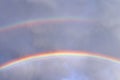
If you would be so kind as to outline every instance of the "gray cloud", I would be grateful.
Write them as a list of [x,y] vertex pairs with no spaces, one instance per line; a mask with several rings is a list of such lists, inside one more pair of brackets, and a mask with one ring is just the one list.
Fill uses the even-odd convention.
[[119,8],[120,6],[120,1],[118,0],[102,0],[100,1],[99,2],[101,6],[100,8],[101,10],[101,14],[100,18],[101,16],[100,20],[100,24],[103,24],[100,26],[103,26],[107,28],[119,39],[120,39],[119,33],[120,35],[119,31],[120,33],[120,14],[119,16],[120,12]]

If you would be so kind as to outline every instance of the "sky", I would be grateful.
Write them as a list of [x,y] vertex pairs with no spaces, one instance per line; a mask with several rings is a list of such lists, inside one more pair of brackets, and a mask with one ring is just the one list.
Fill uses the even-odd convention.
[[[53,51],[79,51],[102,54],[115,57],[116,58],[120,58],[120,21],[120,8],[119,10],[120,5],[120,1],[118,0],[0,0],[0,64],[3,64],[14,59],[25,56],[33,54],[46,52]],[[68,80],[69,76],[64,79],[62,80]],[[74,78],[74,76],[72,77],[71,75],[70,79]],[[92,66],[89,64],[88,67]],[[89,59],[88,62],[89,63]]]
[[[120,1],[118,0],[90,0],[92,1],[86,0],[0,0],[0,29],[1,27],[0,36],[0,52],[1,54],[0,59],[0,63],[6,62],[6,61],[26,55],[30,53],[42,52],[46,51],[65,50],[85,51],[105,54],[116,57],[120,58],[120,49],[119,51],[120,43],[120,38],[119,33],[120,35],[119,20],[119,5]],[[49,19],[48,23],[46,22],[43,26],[39,23],[36,25],[35,21],[44,20],[46,20]],[[27,28],[23,27],[26,22],[30,23],[30,21],[34,23],[31,28]],[[75,22],[69,21],[69,17],[70,18],[79,19],[81,19]],[[68,19],[66,22],[59,22],[59,18]],[[58,23],[54,22],[54,21],[50,23],[50,19],[58,20]],[[19,27],[20,28],[14,29],[11,28],[15,25]],[[24,24],[22,25],[20,27],[20,24]]]

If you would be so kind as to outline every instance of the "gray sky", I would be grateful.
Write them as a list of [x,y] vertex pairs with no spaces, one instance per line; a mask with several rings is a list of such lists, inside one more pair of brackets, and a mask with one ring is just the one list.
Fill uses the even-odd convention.
[[65,50],[86,51],[91,52],[95,52],[104,54],[120,58],[120,38],[119,15],[120,11],[119,9],[120,1],[118,0],[0,0],[0,25],[1,29],[3,28],[9,26],[7,27],[11,28],[13,27],[9,25],[14,25],[14,24],[28,21],[32,20],[50,18],[54,18],[58,17],[59,18],[76,17],[82,20],[82,19],[86,19],[94,22],[66,22],[62,23],[58,22],[58,23],[51,22],[51,23],[32,25],[34,27],[23,27],[15,29],[11,29],[3,31],[1,30],[0,33],[0,52],[1,54],[0,59],[0,63],[3,63],[12,59],[27,55],[38,52],[48,51]]
[[[0,0],[0,64],[2,64],[13,59],[40,52],[55,51],[69,50],[78,51],[83,51],[92,53],[99,53],[115,57],[120,58],[120,21],[120,1],[118,0]],[[4,70],[4,69],[0,70],[0,79],[5,80],[49,80],[72,80],[76,79],[83,80],[119,80],[120,69],[119,68],[120,64],[115,64],[108,61],[94,59],[92,58],[75,58],[65,58],[65,60],[62,58],[57,58],[51,61],[51,59],[40,61],[39,65],[37,60],[24,62],[17,65],[14,65],[9,68]],[[43,23],[41,23],[40,20],[47,20]],[[19,26],[15,28],[11,25],[16,25]],[[35,22],[35,20],[39,20],[39,23]],[[30,25],[30,21],[34,21]],[[65,65],[67,62],[67,68]],[[60,17],[62,19],[60,22]]]

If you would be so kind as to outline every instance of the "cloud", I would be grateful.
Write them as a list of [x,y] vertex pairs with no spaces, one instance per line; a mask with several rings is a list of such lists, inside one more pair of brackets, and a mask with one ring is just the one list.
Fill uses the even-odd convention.
[[120,32],[120,8],[119,10],[120,5],[120,1],[118,0],[101,0],[99,1],[100,7],[100,12],[101,10],[100,15],[100,20],[101,22],[99,23],[103,25],[100,25],[109,29],[115,34],[116,34],[116,36],[120,37],[118,35],[119,33],[117,32]]

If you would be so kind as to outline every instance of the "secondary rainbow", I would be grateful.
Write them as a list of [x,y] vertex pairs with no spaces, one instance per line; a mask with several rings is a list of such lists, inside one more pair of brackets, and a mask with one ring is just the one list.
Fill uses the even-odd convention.
[[5,26],[2,28],[0,28],[0,32],[11,30],[15,29],[16,28],[28,27],[32,27],[34,24],[34,26],[40,24],[38,25],[42,24],[55,23],[59,23],[72,22],[83,23],[87,24],[85,23],[93,23],[96,21],[94,20],[90,19],[92,20],[79,18],[73,17],[57,17],[59,18],[55,17],[57,18],[46,18],[40,19],[36,19],[25,21],[19,22],[11,25]]
[[8,62],[7,63],[0,66],[0,70],[7,68],[11,66],[19,63],[22,62],[33,59],[38,58],[50,57],[59,56],[74,56],[87,57],[92,57],[105,60],[108,60],[115,63],[119,63],[120,65],[120,60],[115,58],[100,54],[85,52],[80,52],[66,51],[60,51],[56,52],[50,52],[42,53],[38,54],[40,53],[32,55],[20,58],[12,61]]

